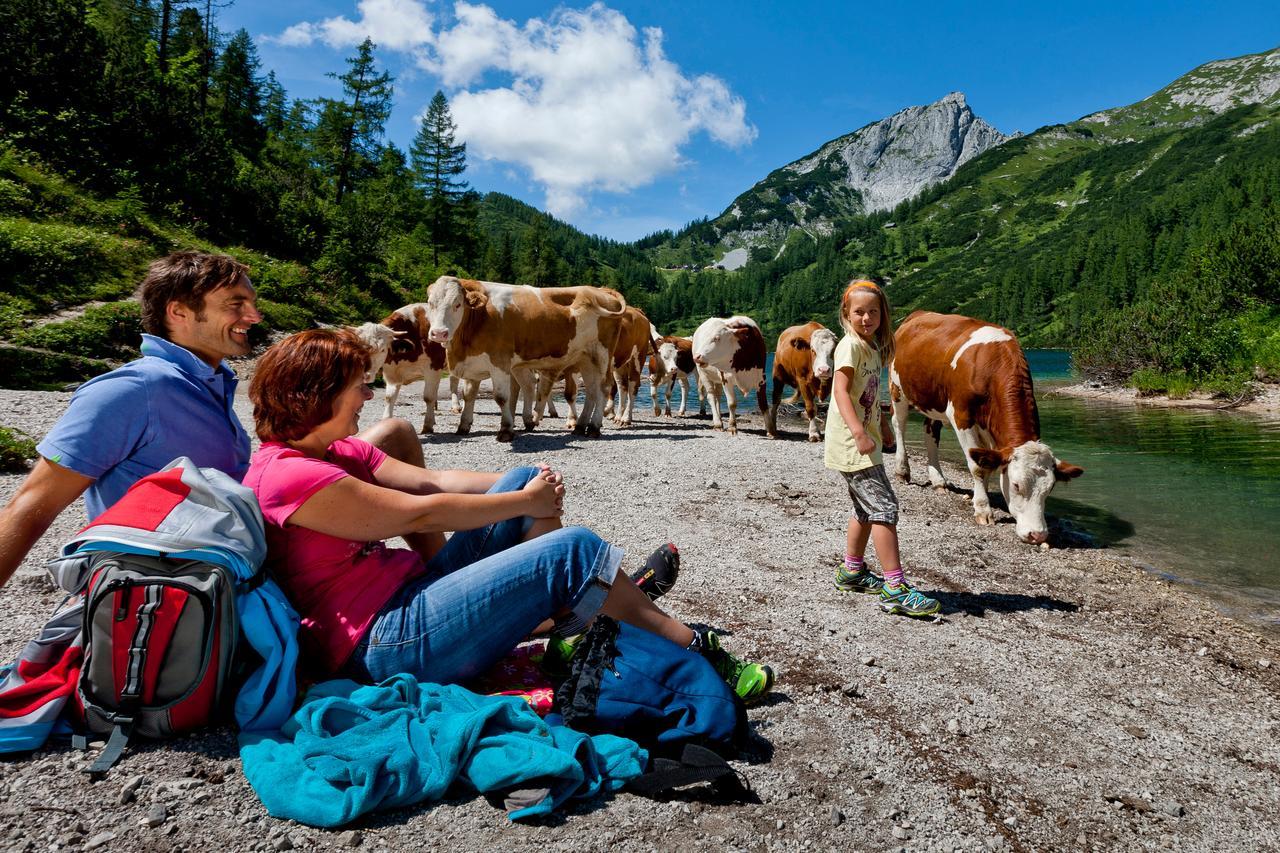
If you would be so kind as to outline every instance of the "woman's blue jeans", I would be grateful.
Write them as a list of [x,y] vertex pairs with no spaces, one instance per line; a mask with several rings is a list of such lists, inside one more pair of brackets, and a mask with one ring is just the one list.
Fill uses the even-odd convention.
[[[623,552],[584,527],[562,528],[522,543],[534,519],[519,517],[472,530],[455,532],[427,565],[425,576],[406,585],[382,608],[352,657],[353,669],[359,674],[360,663],[375,682],[405,671],[426,682],[449,683],[464,681],[482,673],[504,656],[544,620],[567,609],[586,622],[597,615],[618,572]],[[505,473],[489,491],[493,493],[521,490],[539,471],[535,467],[521,467]]]

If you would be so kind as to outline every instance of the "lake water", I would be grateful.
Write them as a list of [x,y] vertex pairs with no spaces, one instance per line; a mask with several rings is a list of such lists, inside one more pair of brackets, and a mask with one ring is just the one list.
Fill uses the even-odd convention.
[[[1139,559],[1151,569],[1197,587],[1226,608],[1250,620],[1280,628],[1280,422],[1238,413],[1139,406],[1053,395],[1052,389],[1077,380],[1066,351],[1032,350],[1027,353],[1036,384],[1043,439],[1060,458],[1085,467],[1084,476],[1057,487],[1048,502],[1047,511],[1090,533],[1098,542]],[[906,441],[914,459],[924,458],[921,416],[913,413]],[[949,428],[943,430],[942,458],[963,465],[959,446]],[[646,380],[637,403],[639,411],[651,410]],[[696,414],[696,390],[690,400]],[[802,429],[796,420],[788,428]]]

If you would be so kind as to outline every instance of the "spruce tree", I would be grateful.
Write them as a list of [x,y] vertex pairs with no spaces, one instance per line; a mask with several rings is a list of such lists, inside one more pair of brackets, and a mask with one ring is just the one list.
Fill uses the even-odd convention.
[[433,263],[438,263],[439,249],[452,244],[456,236],[457,205],[467,190],[468,184],[460,179],[466,168],[466,143],[455,144],[456,127],[452,119],[447,100],[442,91],[437,90],[430,103],[410,150],[412,165],[419,185],[425,192],[428,202],[428,214],[432,236]]
[[328,73],[343,82],[344,100],[320,99],[320,115],[316,129],[316,142],[319,156],[332,171],[335,189],[335,201],[339,206],[357,179],[374,174],[381,157],[381,141],[391,110],[393,77],[377,71],[374,60],[374,43],[367,37],[358,48],[357,55],[346,60],[351,69],[345,74]]

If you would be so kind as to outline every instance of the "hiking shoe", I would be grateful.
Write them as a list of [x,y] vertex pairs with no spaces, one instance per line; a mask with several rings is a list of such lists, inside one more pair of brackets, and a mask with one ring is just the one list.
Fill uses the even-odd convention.
[[721,646],[719,635],[707,629],[701,636],[701,653],[743,702],[748,705],[761,701],[770,691],[775,679],[774,671],[769,666],[740,660]]
[[865,568],[851,573],[842,564],[837,566],[835,574],[835,589],[844,592],[854,592],[868,594],[875,594],[880,592],[884,585],[884,579]]
[[548,643],[541,661],[541,666],[544,672],[553,679],[565,679],[570,675],[572,659],[577,649],[578,643],[585,634],[578,634],[568,637],[563,637],[553,630],[548,636]]
[[881,610],[891,614],[900,614],[916,617],[932,616],[941,610],[940,602],[917,591],[904,582],[902,585],[893,586],[886,583],[879,592]]
[[679,551],[673,543],[668,543],[661,546],[650,555],[645,564],[632,579],[652,602],[669,591],[674,585],[678,575],[680,563]]

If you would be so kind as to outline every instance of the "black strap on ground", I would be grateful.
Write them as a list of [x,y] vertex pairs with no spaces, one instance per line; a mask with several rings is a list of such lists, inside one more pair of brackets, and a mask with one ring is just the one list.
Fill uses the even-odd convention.
[[736,770],[714,751],[695,744],[688,744],[684,748],[678,760],[658,757],[654,759],[648,772],[628,783],[627,789],[640,795],[652,797],[668,793],[676,789],[700,783],[710,783],[714,795],[719,798],[736,801],[750,801],[754,795]]
[[129,741],[132,723],[127,726],[117,725],[113,726],[111,733],[104,749],[95,762],[84,771],[88,774],[96,777],[102,775],[109,771],[120,758]]

